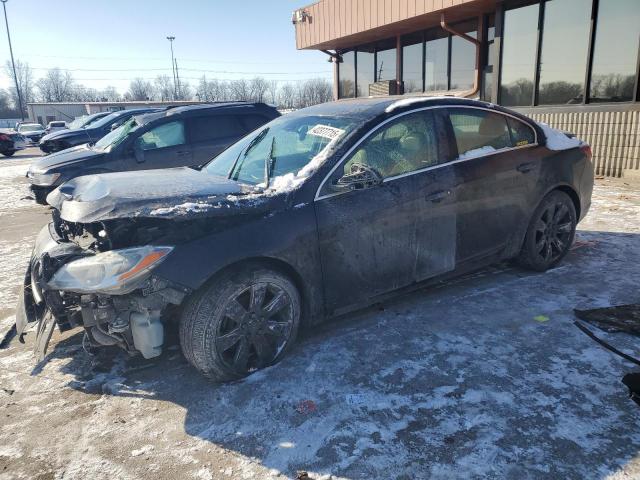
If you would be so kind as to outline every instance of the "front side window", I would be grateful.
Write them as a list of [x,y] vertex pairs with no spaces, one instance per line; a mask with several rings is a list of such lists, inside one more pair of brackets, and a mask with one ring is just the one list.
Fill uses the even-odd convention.
[[350,156],[343,165],[340,176],[351,172],[356,164],[362,164],[377,171],[384,178],[393,177],[439,164],[438,130],[435,126],[434,116],[433,112],[428,110],[405,115],[381,128],[378,132],[364,141]]
[[449,115],[458,151],[458,159],[471,158],[488,154],[498,150],[512,147],[511,136],[508,126],[506,116],[484,110],[456,108],[450,110]]
[[640,34],[640,2],[636,0],[599,1],[590,86],[590,102],[620,102],[633,100],[635,94],[634,89]]
[[146,132],[136,139],[136,143],[142,150],[146,151],[175,146],[185,144],[185,135],[183,122],[179,121],[173,121],[153,128]]

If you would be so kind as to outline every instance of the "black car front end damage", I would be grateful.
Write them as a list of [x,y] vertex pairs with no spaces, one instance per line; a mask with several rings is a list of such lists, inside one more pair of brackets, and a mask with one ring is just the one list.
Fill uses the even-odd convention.
[[[179,305],[189,291],[185,288],[173,285],[168,281],[154,276],[148,271],[132,280],[124,279],[120,294],[100,292],[90,292],[82,285],[60,289],[55,283],[56,274],[75,262],[94,258],[98,255],[122,250],[113,250],[136,240],[136,236],[117,222],[108,225],[97,223],[85,225],[65,222],[55,210],[52,222],[43,228],[38,236],[24,280],[24,286],[19,299],[16,317],[16,329],[21,341],[28,327],[35,325],[36,336],[34,349],[39,362],[44,358],[55,326],[62,332],[78,327],[85,328],[86,339],[94,346],[117,345],[131,353],[140,352],[146,359],[160,355],[163,343],[164,315],[171,311],[171,306]],[[151,233],[157,233],[157,227],[151,226]],[[140,228],[141,233],[149,229]]]

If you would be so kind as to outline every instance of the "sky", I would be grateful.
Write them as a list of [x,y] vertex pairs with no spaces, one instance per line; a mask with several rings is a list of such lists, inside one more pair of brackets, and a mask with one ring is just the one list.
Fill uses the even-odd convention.
[[[172,76],[170,46],[166,36],[175,36],[174,49],[181,78],[195,85],[201,77],[225,79],[250,78],[258,75],[270,80],[293,81],[319,77],[332,79],[332,67],[325,54],[317,51],[298,51],[295,47],[294,27],[291,22],[291,11],[313,2],[309,0],[128,0],[9,0],[6,5],[15,60],[29,63],[36,79],[45,74],[47,69],[55,67],[69,70],[78,83],[98,89],[113,85],[123,94],[131,78],[140,77],[150,80],[161,74]],[[3,65],[10,58],[4,22],[0,26],[0,59]],[[11,81],[2,67],[0,74],[0,88],[7,88]]]

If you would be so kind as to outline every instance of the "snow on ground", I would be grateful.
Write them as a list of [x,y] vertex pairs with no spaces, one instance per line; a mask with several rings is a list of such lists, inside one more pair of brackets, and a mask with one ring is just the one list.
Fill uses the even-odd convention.
[[[131,358],[117,349],[103,349],[93,357],[83,351],[79,333],[54,334],[51,361],[35,367],[31,353],[33,335],[0,353],[0,478],[150,478],[236,479],[241,478],[292,478],[299,469],[309,471],[312,478],[507,478],[640,478],[640,419],[637,406],[628,399],[620,377],[633,368],[594,343],[572,325],[572,309],[638,301],[640,249],[640,189],[618,180],[603,180],[596,186],[593,209],[580,231],[574,249],[560,267],[544,274],[533,274],[502,264],[439,286],[421,290],[304,333],[297,347],[279,364],[236,383],[213,385],[190,368],[175,345],[154,361]],[[44,220],[38,207],[27,207],[23,216],[33,215],[34,224],[12,234],[16,244],[33,235]],[[632,338],[610,334],[605,338],[634,353]],[[0,252],[20,257],[20,248],[3,239]],[[19,283],[19,268],[6,270],[5,281]],[[2,307],[12,315],[13,303]]]
[[30,159],[10,162],[5,160],[0,161],[0,219],[9,212],[13,213],[16,211],[32,205],[34,201],[24,198],[30,195],[27,184],[17,184],[16,180],[24,178],[28,169],[30,163]]

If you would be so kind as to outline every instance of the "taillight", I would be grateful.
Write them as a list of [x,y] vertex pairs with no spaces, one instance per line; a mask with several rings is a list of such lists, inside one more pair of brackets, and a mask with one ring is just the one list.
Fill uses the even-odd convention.
[[590,159],[592,158],[592,150],[590,145],[586,144],[582,146],[581,145],[580,149],[585,155],[586,156]]
[[4,134],[0,134],[0,141],[10,141],[10,139],[8,135]]

